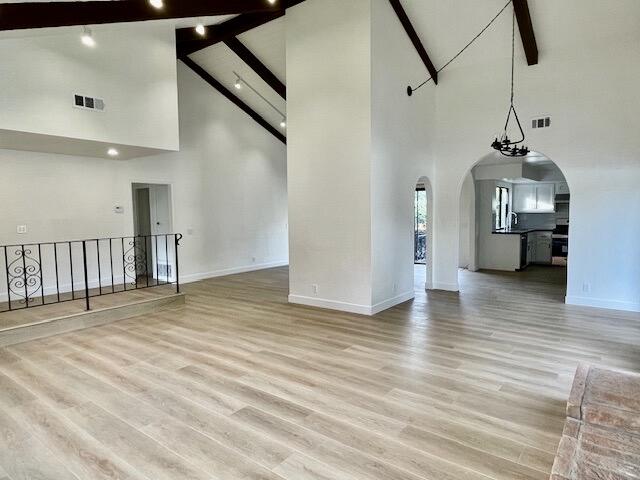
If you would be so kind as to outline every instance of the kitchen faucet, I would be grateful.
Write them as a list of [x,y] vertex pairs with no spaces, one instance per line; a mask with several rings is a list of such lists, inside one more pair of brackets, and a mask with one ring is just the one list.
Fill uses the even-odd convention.
[[[515,225],[519,224],[518,223],[518,214],[515,212],[511,211],[509,214],[510,219],[511,221],[511,216],[515,217]],[[511,227],[511,224],[510,225]]]

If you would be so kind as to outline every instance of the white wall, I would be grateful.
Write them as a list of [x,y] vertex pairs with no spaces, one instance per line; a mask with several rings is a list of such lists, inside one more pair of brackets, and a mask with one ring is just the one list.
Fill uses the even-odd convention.
[[[93,147],[92,142],[170,150],[177,150],[179,145],[178,128],[174,26],[167,22],[147,22],[143,23],[96,26],[92,30],[97,45],[90,49],[80,42],[81,27],[72,27],[25,34],[3,33],[0,43],[0,60],[3,67],[0,77],[0,130],[22,132],[73,139],[86,146],[88,153]],[[37,148],[38,143],[50,143],[47,137],[17,135],[13,137],[3,132],[2,145],[17,148]],[[90,111],[72,107],[74,93],[105,99],[106,109],[102,112]],[[106,155],[106,149],[101,149],[101,155]]]
[[[180,106],[181,151],[137,160],[121,161],[7,150],[0,150],[0,241],[0,245],[8,244],[133,235],[132,183],[169,183],[172,188],[174,231],[184,233],[180,256],[181,278],[185,280],[287,263],[286,157],[284,145],[179,62],[178,75]],[[28,225],[27,235],[16,235],[16,225]],[[112,208],[122,204],[126,213],[117,215]]]
[[[407,84],[417,84],[427,76],[408,39],[383,0],[364,1],[350,2],[346,15],[338,13],[336,0],[310,0],[294,8],[287,19],[289,86],[295,94],[288,100],[295,118],[289,132],[292,294],[312,297],[311,284],[321,282],[325,298],[358,303],[367,300],[367,281],[371,284],[371,304],[388,305],[387,300],[408,285],[407,249],[410,214],[402,212],[416,175],[427,174],[434,189],[434,289],[458,290],[460,203],[463,181],[475,163],[490,152],[490,143],[502,125],[508,108],[511,34],[511,16],[507,11],[485,35],[440,75],[439,85],[429,84],[409,99],[404,94]],[[528,145],[555,161],[565,174],[572,192],[568,296],[568,302],[640,311],[640,250],[632,245],[640,231],[640,217],[628,214],[640,209],[640,142],[636,133],[640,99],[635,92],[640,63],[628,60],[640,55],[640,3],[634,0],[622,0],[612,5],[595,0],[531,1],[541,63],[528,68],[518,41],[516,103],[526,129]],[[503,5],[501,1],[475,2],[464,0],[416,2],[417,22],[437,66],[450,59],[469,38],[462,33],[478,31]],[[371,197],[371,278],[367,277],[366,205],[360,202],[369,190]],[[539,114],[552,115],[552,128],[532,131],[527,120]],[[362,78],[367,67],[367,20],[371,19],[371,81]],[[371,116],[371,170],[367,172],[365,122]],[[304,215],[319,215],[314,233]],[[368,84],[371,88],[370,115],[366,104]]]
[[413,194],[418,178],[432,176],[428,135],[423,134],[433,104],[428,94],[414,102],[406,97],[406,77],[420,78],[425,72],[423,65],[402,62],[402,55],[406,48],[407,37],[388,2],[361,0],[346,3],[335,0],[310,0],[287,11],[288,149],[288,175],[290,230],[290,301],[363,313],[373,313],[414,297],[413,240]]
[[128,161],[128,183],[170,183],[172,188],[174,230],[185,233],[180,259],[181,273],[189,280],[239,271],[284,264],[288,262],[287,221],[286,149],[280,141],[204,82],[186,66],[178,61],[181,151]]
[[371,200],[370,177],[371,139],[370,0],[309,0],[287,10],[287,96],[289,223],[290,231],[290,301],[336,308],[364,313],[371,304]]
[[473,271],[477,270],[476,249],[476,187],[474,181],[474,176],[470,172],[466,177],[462,187],[459,214],[460,221],[459,236],[459,257],[458,266]]
[[[640,250],[632,244],[640,232],[640,216],[627,214],[640,210],[640,142],[637,132],[640,98],[636,95],[637,79],[640,75],[640,63],[628,60],[640,56],[640,31],[636,28],[640,17],[640,4],[632,0],[604,4],[596,1],[567,0],[562,2],[535,2],[533,12],[536,32],[541,48],[539,65],[527,68],[522,51],[518,52],[516,101],[520,117],[526,119],[542,112],[553,116],[552,129],[526,130],[528,145],[555,161],[566,176],[572,195],[567,302],[613,308],[640,310]],[[490,33],[441,75],[441,81],[436,90],[438,126],[436,207],[440,213],[436,221],[436,278],[457,288],[457,253],[444,246],[457,241],[459,221],[448,218],[438,206],[447,206],[447,210],[458,203],[461,183],[470,167],[487,152],[496,129],[504,120],[508,103],[508,84],[511,17],[505,15]],[[452,50],[460,42],[459,29],[449,28],[464,9],[466,18],[484,19],[488,6],[462,0],[438,3],[438,20],[431,25],[441,42],[438,48]],[[599,35],[593,35],[595,24]],[[559,21],[571,17],[571,22]]]
[[[378,311],[413,297],[414,287],[413,243],[414,239],[413,223],[415,185],[420,177],[426,177],[429,181],[428,189],[432,188],[433,166],[431,145],[434,139],[432,135],[434,102],[431,94],[410,98],[406,94],[407,81],[420,79],[427,73],[414,49],[408,45],[408,38],[389,2],[373,0],[371,4],[372,12],[371,34],[372,124],[371,224],[372,236],[372,296],[373,312]],[[407,63],[405,56],[407,51],[414,57]],[[431,278],[427,278],[427,284],[431,283]]]

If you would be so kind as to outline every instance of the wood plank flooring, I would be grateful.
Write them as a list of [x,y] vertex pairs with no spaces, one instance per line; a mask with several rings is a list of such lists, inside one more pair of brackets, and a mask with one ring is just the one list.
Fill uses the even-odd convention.
[[640,371],[640,315],[566,306],[560,303],[563,271],[533,269],[517,276],[485,272],[461,274],[462,295],[416,290],[416,299],[371,318],[286,304],[288,269],[282,268],[203,281],[185,286],[187,305],[90,329],[0,349],[0,479],[259,480],[546,480],[562,430],[565,402],[577,362],[584,361]]

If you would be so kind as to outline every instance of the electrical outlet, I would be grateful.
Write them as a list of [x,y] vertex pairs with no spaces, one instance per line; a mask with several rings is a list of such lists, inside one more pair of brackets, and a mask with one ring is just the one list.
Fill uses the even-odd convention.
[[397,293],[398,291],[398,285],[399,284],[395,283],[393,285],[393,293]]
[[252,263],[255,263],[256,261],[256,257],[252,257]]
[[20,234],[26,234],[27,232],[27,226],[25,225],[18,225],[17,228],[17,233]]
[[591,284],[586,282],[584,284],[583,282],[582,290],[584,293],[588,293],[591,292]]
[[312,287],[313,293],[314,295],[318,295],[318,286],[317,284],[313,284]]

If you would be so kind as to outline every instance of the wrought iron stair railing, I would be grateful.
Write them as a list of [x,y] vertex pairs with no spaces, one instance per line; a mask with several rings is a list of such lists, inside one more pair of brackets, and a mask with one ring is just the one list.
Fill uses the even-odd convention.
[[91,310],[91,298],[100,296],[167,285],[175,285],[176,291],[180,293],[179,272],[179,247],[182,235],[178,233],[167,234],[117,237],[56,242],[32,243],[0,246],[0,312],[11,311],[71,301],[84,300],[86,310]]

